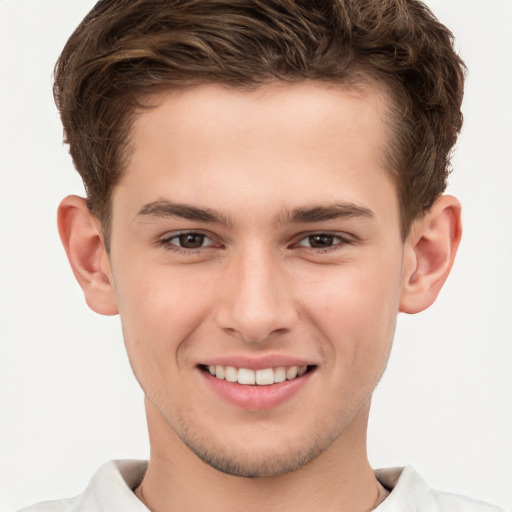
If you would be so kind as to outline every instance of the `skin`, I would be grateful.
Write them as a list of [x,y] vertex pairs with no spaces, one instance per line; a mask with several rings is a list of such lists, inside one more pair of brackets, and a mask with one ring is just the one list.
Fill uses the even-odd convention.
[[[71,197],[63,201],[59,214],[61,235],[90,307],[103,314],[121,314],[125,342],[134,373],[145,393],[151,448],[150,466],[137,495],[153,510],[240,510],[281,509],[369,510],[384,498],[366,456],[366,429],[371,397],[389,358],[398,311],[417,312],[432,304],[450,269],[460,236],[459,206],[455,198],[441,197],[426,216],[415,223],[407,240],[401,239],[398,202],[395,185],[384,163],[384,149],[391,132],[385,113],[388,100],[384,91],[376,87],[361,93],[313,82],[290,85],[273,84],[249,92],[235,91],[212,85],[163,93],[151,98],[151,108],[140,113],[132,129],[133,150],[124,175],[112,194],[112,233],[110,255],[105,252],[99,224],[87,212],[82,199]],[[301,361],[310,367],[299,390],[273,407],[238,406],[228,401],[213,388],[201,366],[217,360],[260,361],[281,358]]]

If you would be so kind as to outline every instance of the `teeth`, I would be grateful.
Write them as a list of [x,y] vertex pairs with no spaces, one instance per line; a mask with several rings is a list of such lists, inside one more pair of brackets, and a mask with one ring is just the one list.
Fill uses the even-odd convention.
[[219,379],[224,379],[225,377],[225,371],[223,366],[218,365],[215,367],[216,377]]
[[274,383],[274,372],[272,368],[268,368],[268,369],[257,370],[255,375],[256,383],[259,385],[270,385]]
[[294,366],[290,368],[286,371],[286,376],[287,380],[291,380],[295,378],[296,378],[298,371],[298,367],[296,366]]
[[225,369],[225,380],[229,382],[237,382],[238,378],[238,373],[237,369],[231,366],[227,366]]
[[286,369],[283,367],[279,367],[274,370],[274,381],[275,383],[284,382],[286,379]]
[[286,380],[292,380],[303,375],[307,370],[307,366],[294,366],[287,368],[283,367],[255,370],[244,368],[237,368],[230,366],[218,366],[209,366],[208,370],[211,375],[221,380],[225,380],[232,383],[237,382],[243,385],[259,385],[263,386],[283,382]]
[[242,368],[241,367],[238,371],[238,379],[237,379],[239,384],[253,385],[256,382],[254,370]]

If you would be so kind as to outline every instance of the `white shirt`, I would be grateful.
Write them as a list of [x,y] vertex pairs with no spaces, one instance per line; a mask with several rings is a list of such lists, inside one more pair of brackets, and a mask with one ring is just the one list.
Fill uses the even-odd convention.
[[[84,493],[71,499],[40,503],[18,512],[148,512],[147,508],[135,495],[133,491],[141,481],[147,468],[147,462],[143,461],[126,460],[108,462],[96,472]],[[376,471],[377,478],[391,493],[373,512],[503,512],[501,509],[466,497],[437,491],[430,489],[411,466],[403,468],[381,469]]]

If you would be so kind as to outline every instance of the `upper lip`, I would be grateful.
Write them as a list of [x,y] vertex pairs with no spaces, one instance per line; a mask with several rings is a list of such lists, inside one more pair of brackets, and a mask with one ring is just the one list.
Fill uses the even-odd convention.
[[255,370],[270,368],[301,366],[309,366],[315,364],[310,360],[304,359],[281,354],[266,354],[257,356],[251,355],[233,355],[208,358],[200,363],[201,366],[231,366],[237,368],[245,368]]

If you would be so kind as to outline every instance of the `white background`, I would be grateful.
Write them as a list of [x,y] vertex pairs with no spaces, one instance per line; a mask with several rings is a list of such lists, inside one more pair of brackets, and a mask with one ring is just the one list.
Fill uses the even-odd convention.
[[[147,458],[148,450],[141,394],[131,374],[123,348],[118,317],[102,318],[89,311],[73,278],[57,236],[55,214],[59,199],[70,193],[82,193],[81,183],[61,142],[61,129],[51,95],[52,69],[59,52],[74,27],[92,6],[93,0],[0,0],[0,510],[14,509],[41,500],[79,494],[97,467],[110,458]],[[512,0],[432,0],[428,3],[457,36],[457,45],[470,68],[464,109],[466,122],[455,157],[450,192],[458,196],[464,205],[465,234],[455,268],[437,303],[429,311],[412,317],[401,316],[389,369],[375,395],[369,440],[371,461],[376,467],[413,464],[433,487],[469,495],[512,509],[512,226],[511,109]]]

